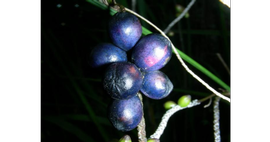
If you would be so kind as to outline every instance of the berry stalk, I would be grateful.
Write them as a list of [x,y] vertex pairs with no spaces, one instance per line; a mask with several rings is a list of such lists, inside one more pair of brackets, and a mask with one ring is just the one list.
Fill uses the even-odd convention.
[[[144,113],[143,112],[142,118],[138,126],[137,125],[138,134],[138,138],[139,142],[147,142],[146,134],[145,125]],[[142,104],[143,106],[142,94],[139,92],[137,93],[139,98],[140,98]]]

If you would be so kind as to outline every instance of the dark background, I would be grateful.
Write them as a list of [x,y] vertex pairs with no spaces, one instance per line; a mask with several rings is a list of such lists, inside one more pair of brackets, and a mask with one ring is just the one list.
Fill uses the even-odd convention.
[[[110,41],[107,31],[108,21],[111,16],[108,10],[103,10],[83,0],[71,0],[67,1],[59,0],[43,0],[41,3],[41,141],[46,142],[76,142],[83,141],[87,142],[104,141],[116,141],[121,138],[124,134],[128,134],[132,137],[133,141],[137,141],[137,130],[125,133],[117,131],[110,123],[107,117],[107,107],[111,100],[109,96],[104,92],[101,80],[104,68],[94,69],[90,68],[87,62],[87,58],[92,48],[99,43]],[[189,12],[189,18],[184,18],[170,30],[174,32],[174,36],[169,37],[175,46],[206,68],[230,86],[230,75],[226,70],[215,53],[220,53],[226,63],[230,66],[230,9],[216,0],[197,0]],[[152,100],[144,97],[144,110],[146,123],[147,137],[153,134],[166,110],[164,109],[163,105],[167,100],[177,101],[179,97],[186,94],[190,94],[193,99],[201,99],[212,93],[208,90],[186,72],[174,55],[165,67],[161,69],[170,79],[174,85],[174,89],[168,97],[161,100]],[[209,142],[214,141],[213,132],[213,106],[206,108],[202,107],[209,102],[207,101],[198,106],[178,112],[170,118],[168,125],[160,139],[163,142]],[[137,4],[136,11],[143,16],[152,22],[161,29],[164,30],[171,21],[176,18],[175,5],[179,4],[186,7],[190,1],[188,0],[149,0],[145,1],[141,0],[137,0]],[[221,141],[226,142],[230,141],[230,105],[224,101],[220,101],[220,113]],[[191,69],[211,86],[216,89],[221,87],[192,66],[188,65]],[[130,0],[118,0],[117,2],[127,7],[131,8]],[[157,32],[152,27],[142,22],[142,25],[153,32]]]

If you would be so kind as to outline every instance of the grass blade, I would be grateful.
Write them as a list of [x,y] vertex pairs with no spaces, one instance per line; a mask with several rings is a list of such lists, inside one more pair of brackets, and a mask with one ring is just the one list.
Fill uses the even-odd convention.
[[[42,118],[49,119],[56,119],[67,120],[71,120],[82,121],[93,122],[93,120],[88,117],[90,116],[83,114],[65,114],[65,115],[49,116],[45,116]],[[97,119],[100,124],[104,125],[111,126],[111,125],[108,119],[100,116],[96,116]]]
[[91,137],[79,128],[71,123],[68,122],[62,119],[58,119],[54,117],[53,118],[47,117],[43,118],[43,119],[55,124],[62,128],[62,129],[67,131],[77,136],[81,141],[86,142],[95,142]]
[[[93,121],[101,135],[104,141],[108,141],[107,133],[105,132],[103,128],[97,120],[96,116],[92,108],[89,104],[82,91],[79,87],[79,86],[75,80],[70,76],[72,76],[71,73],[68,68],[64,63],[65,63],[61,57],[58,52],[55,48],[54,49],[52,44],[50,47],[52,51],[53,56],[56,58],[63,70],[65,72],[69,79],[76,92],[79,96],[89,114],[90,117]],[[58,43],[57,39],[54,37],[51,31],[47,31],[49,32],[51,37],[55,40],[56,43]],[[58,45],[60,49],[61,47],[62,49],[62,45]],[[65,50],[60,50],[63,51]],[[46,35],[45,33],[44,35]]]
[[212,73],[197,62],[184,53],[178,49],[176,48],[178,53],[180,54],[181,58],[187,62],[191,65],[193,66],[200,71],[210,78],[225,89],[229,91],[230,89],[230,87],[220,79]]

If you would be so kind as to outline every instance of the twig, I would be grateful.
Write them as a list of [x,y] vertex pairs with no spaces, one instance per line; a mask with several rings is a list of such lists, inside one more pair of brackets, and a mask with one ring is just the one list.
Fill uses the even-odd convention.
[[186,108],[190,108],[194,106],[196,106],[200,104],[201,103],[197,101],[199,100],[194,100],[186,107],[182,107],[178,105],[176,105],[167,111],[166,112],[163,116],[161,121],[157,129],[154,134],[151,135],[150,138],[154,138],[159,139],[160,137],[163,133],[165,128],[166,128],[169,118],[175,113],[180,110],[182,110]]
[[211,95],[199,100],[199,102],[203,102],[217,95],[213,94],[211,94]]
[[[145,122],[144,115],[143,113],[141,121],[138,125],[137,127],[138,133],[138,138],[139,142],[147,142],[146,133],[145,126]],[[137,92],[139,93],[137,93],[139,98],[140,98],[142,105],[143,105],[142,97],[141,93]]]
[[212,98],[210,98],[210,100],[208,104],[203,107],[206,108],[210,106],[212,102]]
[[[200,104],[201,103],[216,96],[215,94],[212,94],[204,98],[199,100]],[[220,88],[218,89],[221,90],[223,95],[228,96],[230,96],[230,93],[225,91],[226,90],[224,90]]]
[[181,20],[191,7],[195,2],[197,0],[191,0],[191,1],[185,9],[176,19],[172,21],[164,31],[165,34],[167,34],[170,29],[179,21]]
[[136,11],[136,0],[132,0],[132,10],[135,11]]
[[[170,109],[166,111],[166,112],[163,116],[161,121],[157,129],[154,134],[151,135],[150,138],[154,138],[159,139],[160,137],[163,133],[167,125],[169,118],[175,113],[186,108],[190,108],[201,104],[203,102],[207,100],[212,98],[213,97],[217,95],[214,94],[212,94],[202,99],[198,100],[197,99],[192,101],[187,107],[182,107],[178,105],[176,105]],[[226,93],[225,95],[231,95],[227,93]],[[216,97],[219,98],[220,100],[220,97]]]
[[158,31],[166,38],[171,42],[172,48],[176,55],[178,59],[182,65],[186,70],[189,73],[197,80],[202,84],[208,89],[215,94],[223,99],[228,101],[229,102],[230,102],[230,98],[227,97],[218,92],[210,86],[194,73],[189,69],[180,56],[175,47],[171,41],[166,35],[166,34],[157,27],[152,23],[140,15],[133,11],[127,8],[125,8],[126,11],[131,13],[135,15],[143,20],[149,24],[153,27]]
[[221,142],[220,129],[219,122],[220,116],[219,111],[220,113],[219,108],[219,104],[220,98],[218,97],[216,97],[214,101],[213,110],[214,108],[214,119],[213,124],[214,134],[214,138],[215,142]]
[[230,70],[226,63],[223,59],[221,55],[219,54],[221,53],[216,53],[217,56],[225,68],[229,74],[230,76]]

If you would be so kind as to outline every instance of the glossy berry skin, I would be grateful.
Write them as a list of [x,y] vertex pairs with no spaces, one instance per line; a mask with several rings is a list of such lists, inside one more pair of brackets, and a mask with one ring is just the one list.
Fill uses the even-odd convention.
[[110,96],[114,99],[127,99],[136,95],[136,94],[140,89],[142,84],[143,78],[142,74],[141,73],[137,67],[133,64],[128,62],[118,62],[110,65],[109,66],[106,70],[104,78],[103,83],[104,88]]
[[154,72],[149,72],[145,74],[142,87],[141,90],[142,93],[146,96],[153,99],[161,99],[166,97],[169,95],[173,88],[173,84],[172,83],[166,75],[160,71],[152,71]]
[[120,62],[127,61],[127,55],[125,51],[110,43],[104,43],[100,44],[95,47],[94,48],[90,54],[89,59],[89,63],[91,67],[101,67],[101,66],[116,62]]
[[138,96],[136,95],[131,98],[122,100],[114,100],[109,109],[109,118],[114,127],[118,130],[123,131],[129,131],[135,128],[140,122],[142,117],[143,111],[142,105]]
[[118,12],[113,16],[109,22],[109,34],[113,43],[119,47],[126,51],[130,50],[136,43],[140,38],[142,33],[141,23],[140,22],[138,18],[132,14],[131,14],[127,12]]
[[152,71],[157,70],[161,68],[167,64],[171,57],[172,53],[172,48],[170,43],[168,39],[159,34],[150,34],[140,39],[136,45],[133,49],[131,57],[133,62],[140,68],[145,71]]

